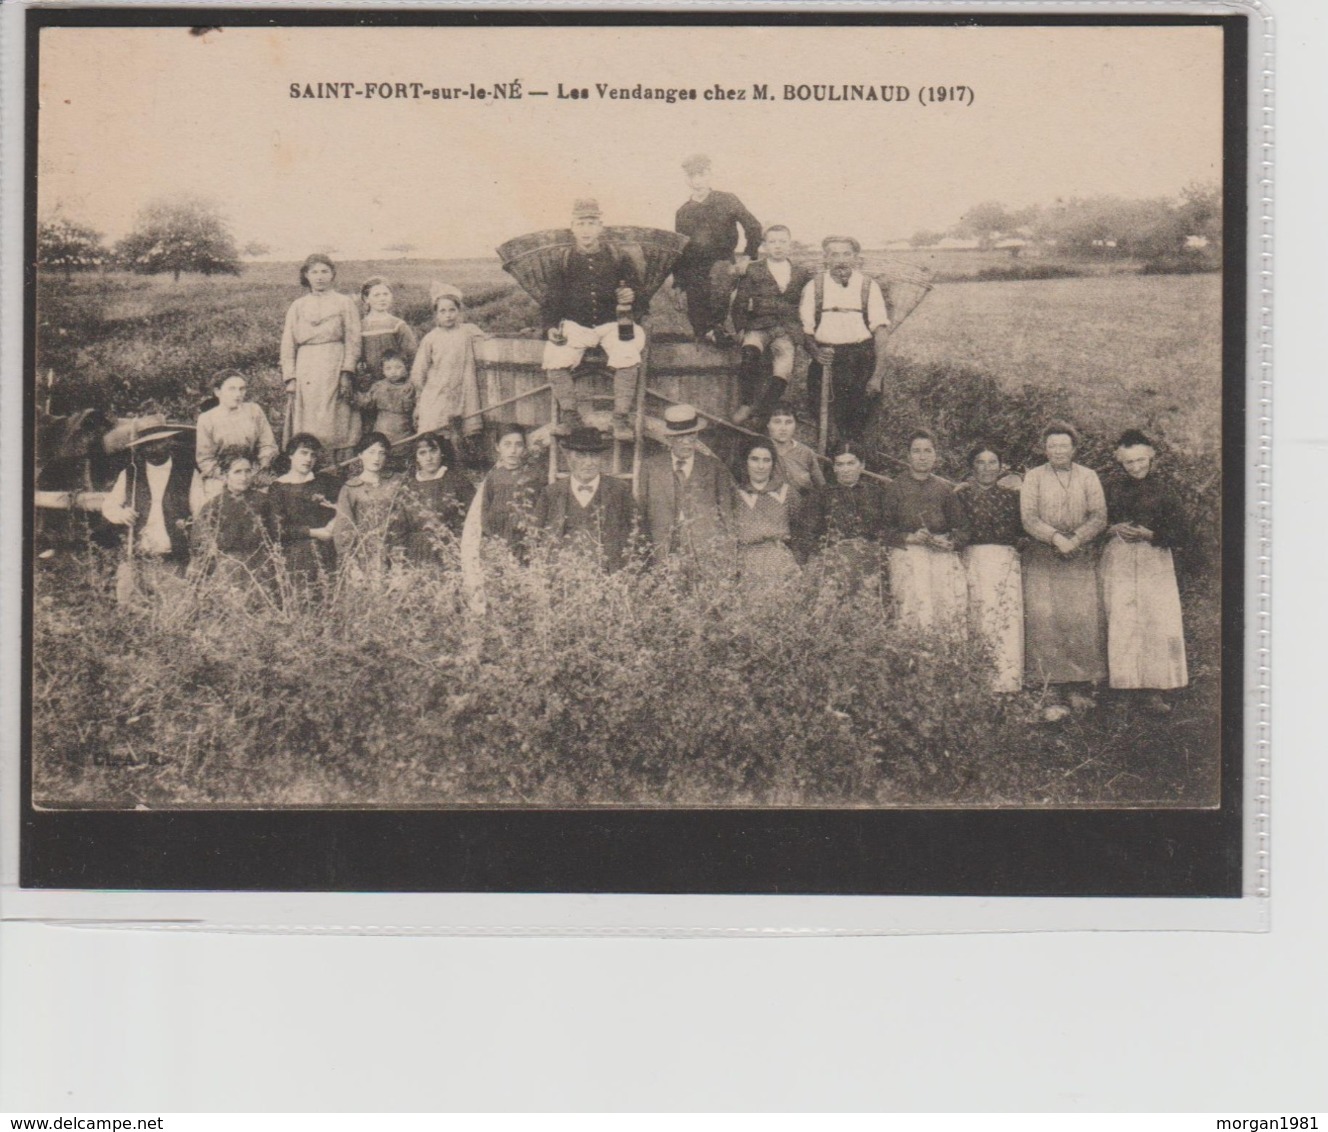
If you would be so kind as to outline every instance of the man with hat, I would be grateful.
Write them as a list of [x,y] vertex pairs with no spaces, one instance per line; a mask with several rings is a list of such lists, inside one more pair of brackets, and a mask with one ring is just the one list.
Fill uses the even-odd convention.
[[[761,224],[733,193],[710,189],[712,162],[706,155],[696,153],[682,163],[691,191],[690,199],[677,210],[674,229],[689,239],[674,269],[674,285],[677,290],[686,294],[688,315],[696,340],[708,340],[717,345],[728,345],[732,341],[724,327],[734,279],[759,252],[763,236]],[[743,254],[734,262],[740,238],[740,228],[746,239]]]
[[[124,604],[134,596],[141,582],[154,589],[162,576],[183,575],[189,559],[189,525],[193,511],[202,504],[202,486],[191,461],[176,449],[176,439],[187,430],[184,426],[150,426],[129,442],[130,463],[118,476],[102,505],[102,515],[113,524],[129,528],[128,556],[117,573],[116,600]],[[140,573],[137,566],[147,563],[157,564]]]
[[732,514],[735,484],[727,469],[718,459],[698,447],[698,435],[706,426],[693,406],[679,403],[665,409],[663,427],[668,451],[654,453],[643,462],[640,480],[641,500],[651,547],[652,561],[658,562],[671,553],[720,563],[732,556]]
[[881,394],[887,362],[886,346],[891,326],[881,286],[857,268],[862,246],[851,236],[827,236],[822,242],[825,268],[804,286],[799,309],[807,349],[812,358],[807,375],[809,405],[814,413],[819,413],[822,376],[826,367],[831,367],[831,407],[836,442],[859,440],[865,430],[872,396]]
[[607,571],[616,571],[627,563],[633,533],[639,528],[639,513],[629,485],[603,471],[603,455],[612,443],[599,429],[577,426],[563,441],[571,475],[555,482],[540,496],[536,512],[536,523],[554,544],[590,550]]
[[631,421],[645,336],[639,322],[647,307],[636,265],[627,255],[604,238],[601,211],[595,199],[579,199],[574,204],[571,225],[573,244],[553,267],[541,313],[547,339],[542,364],[552,387],[560,418],[554,433],[566,437],[581,423],[572,370],[581,363],[587,347],[602,346],[613,374],[615,435],[620,439],[632,439]]

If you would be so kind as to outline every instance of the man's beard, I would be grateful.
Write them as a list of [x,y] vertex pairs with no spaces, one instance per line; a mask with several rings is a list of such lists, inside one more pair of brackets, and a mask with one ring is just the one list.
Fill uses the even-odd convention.
[[854,269],[850,266],[838,265],[830,269],[830,273],[833,278],[842,285],[847,283]]

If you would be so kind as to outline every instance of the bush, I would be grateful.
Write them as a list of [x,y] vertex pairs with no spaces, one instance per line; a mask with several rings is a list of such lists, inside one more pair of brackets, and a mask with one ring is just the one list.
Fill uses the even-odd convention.
[[906,633],[872,601],[836,602],[810,579],[752,601],[729,577],[689,586],[674,571],[630,568],[609,577],[576,556],[538,553],[532,566],[494,565],[487,616],[465,616],[458,572],[404,566],[343,572],[327,601],[315,608],[198,577],[152,606],[129,612],[105,603],[107,560],[94,565],[74,601],[39,599],[35,647],[40,671],[60,678],[33,682],[38,798],[88,797],[153,805],[403,803],[589,805],[856,805],[950,796],[965,782],[961,754],[981,747],[998,710],[985,688],[980,650]]

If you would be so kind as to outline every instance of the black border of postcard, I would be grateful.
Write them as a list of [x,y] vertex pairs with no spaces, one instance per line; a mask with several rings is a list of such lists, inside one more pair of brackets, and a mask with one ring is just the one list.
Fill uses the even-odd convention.
[[[962,18],[936,14],[764,12],[554,12],[84,8],[37,8],[27,11],[25,277],[25,376],[34,372],[38,39],[41,28],[59,26],[280,26],[525,25],[1221,26],[1224,30],[1224,121],[1222,779],[1220,808],[1208,810],[408,810],[91,812],[34,810],[31,801],[32,590],[23,585],[22,762],[20,883],[30,888],[415,892],[1240,897],[1242,889],[1244,722],[1248,41],[1250,16],[967,14]],[[35,398],[29,385],[24,406],[24,499],[32,493]],[[33,519],[29,509],[23,531],[24,580],[32,577]]]

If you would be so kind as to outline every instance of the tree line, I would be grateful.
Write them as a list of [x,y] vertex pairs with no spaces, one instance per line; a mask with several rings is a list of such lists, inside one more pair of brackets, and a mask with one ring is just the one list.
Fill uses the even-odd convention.
[[948,237],[977,241],[979,248],[990,249],[1003,244],[1040,244],[1072,256],[1114,254],[1148,261],[1180,256],[1200,245],[1208,255],[1220,254],[1222,239],[1222,194],[1220,185],[1196,182],[1186,186],[1177,197],[1134,199],[1106,195],[1055,200],[1052,204],[1013,209],[998,201],[986,201],[973,206],[947,231],[919,230],[908,241],[913,248],[935,247]]

